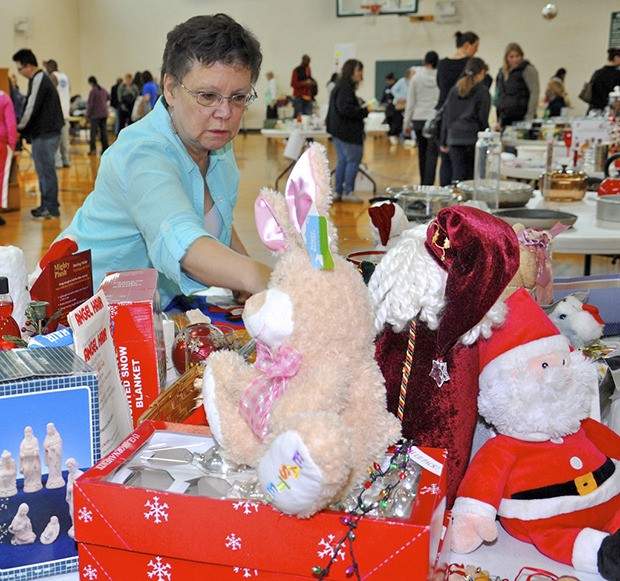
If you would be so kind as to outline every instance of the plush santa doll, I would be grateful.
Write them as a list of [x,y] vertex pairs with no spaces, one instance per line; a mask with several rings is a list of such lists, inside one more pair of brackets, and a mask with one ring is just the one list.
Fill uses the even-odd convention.
[[376,358],[386,380],[388,408],[402,421],[403,435],[423,445],[447,449],[447,503],[451,506],[461,479],[468,465],[477,418],[478,372],[478,353],[475,343],[479,336],[489,336],[494,325],[504,320],[505,306],[497,301],[519,268],[519,245],[516,234],[508,224],[486,212],[468,206],[453,206],[441,210],[434,221],[403,231],[397,244],[390,248],[377,266],[368,284],[375,311],[375,327],[379,335],[376,341]]
[[498,435],[486,442],[473,459],[461,484],[453,510],[452,550],[460,553],[473,551],[484,541],[493,541],[497,535],[496,515],[508,534],[536,546],[539,551],[551,558],[583,571],[599,574],[611,581],[620,581],[620,436],[602,424],[588,417],[593,395],[597,388],[596,368],[578,351],[572,351],[567,340],[523,288],[507,299],[508,315],[502,327],[494,332],[488,340],[480,342],[479,413],[496,428]]

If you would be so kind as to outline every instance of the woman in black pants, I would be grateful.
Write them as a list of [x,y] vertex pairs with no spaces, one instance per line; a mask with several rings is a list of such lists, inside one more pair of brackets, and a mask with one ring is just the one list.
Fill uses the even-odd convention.
[[482,59],[474,57],[467,62],[463,76],[450,91],[444,105],[440,139],[440,150],[444,153],[449,155],[452,166],[452,177],[454,181],[471,180],[474,176],[474,168],[475,146],[478,132],[487,129],[491,100],[488,88],[483,81],[487,72],[487,66]]
[[[439,109],[444,103],[450,90],[462,75],[467,61],[477,53],[479,46],[479,36],[473,32],[469,31],[464,33],[460,32],[455,33],[456,43],[456,50],[453,55],[440,60],[437,67],[437,82],[440,93],[436,109]],[[450,158],[447,154],[441,152],[440,179],[440,186],[448,186],[455,178],[452,174],[452,170]]]

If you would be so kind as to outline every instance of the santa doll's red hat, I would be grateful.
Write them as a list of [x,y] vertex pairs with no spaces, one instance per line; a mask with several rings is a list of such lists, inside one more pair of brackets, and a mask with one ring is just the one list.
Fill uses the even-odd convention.
[[506,301],[508,312],[505,322],[501,327],[494,330],[490,338],[479,342],[479,363],[481,374],[490,373],[492,367],[496,367],[501,360],[509,357],[513,358],[518,354],[527,357],[529,353],[538,355],[547,343],[550,351],[559,348],[568,348],[568,342],[544,311],[536,302],[525,289],[521,288],[511,295]]

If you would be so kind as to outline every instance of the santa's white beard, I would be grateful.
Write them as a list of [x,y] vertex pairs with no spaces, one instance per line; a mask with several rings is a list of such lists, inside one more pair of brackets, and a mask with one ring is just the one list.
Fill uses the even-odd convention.
[[517,357],[509,365],[505,364],[481,380],[478,401],[479,412],[485,420],[494,426],[498,433],[529,441],[542,441],[552,438],[559,438],[576,432],[579,428],[581,420],[588,416],[597,387],[597,374],[595,366],[590,361],[586,360],[581,352],[576,351],[567,356],[566,366],[558,367],[549,367],[539,374],[528,370],[526,361]]

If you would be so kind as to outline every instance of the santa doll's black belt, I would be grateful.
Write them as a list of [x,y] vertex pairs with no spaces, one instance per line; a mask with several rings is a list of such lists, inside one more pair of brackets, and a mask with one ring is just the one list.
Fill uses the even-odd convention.
[[511,499],[526,500],[552,498],[561,496],[584,495],[591,493],[607,480],[615,472],[615,465],[611,459],[607,458],[606,462],[594,471],[578,477],[573,480],[515,493],[511,495]]

